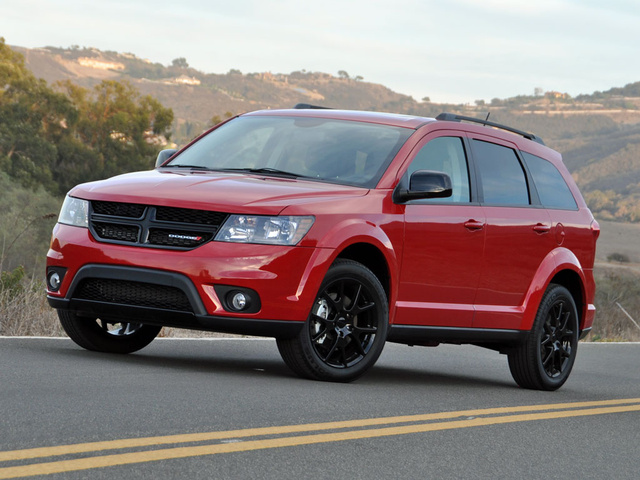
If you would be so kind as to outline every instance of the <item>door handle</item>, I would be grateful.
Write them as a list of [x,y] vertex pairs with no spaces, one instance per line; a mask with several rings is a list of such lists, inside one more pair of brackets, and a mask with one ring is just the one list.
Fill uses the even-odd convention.
[[551,230],[551,226],[541,223],[537,223],[534,227],[533,225],[533,230],[537,233],[542,234],[547,233]]
[[482,230],[484,227],[484,223],[482,222],[477,221],[473,219],[470,219],[464,223],[465,228],[466,228],[471,231]]

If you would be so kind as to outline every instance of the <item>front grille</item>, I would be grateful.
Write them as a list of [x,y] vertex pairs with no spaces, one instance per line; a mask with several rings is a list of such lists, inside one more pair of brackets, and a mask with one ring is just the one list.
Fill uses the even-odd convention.
[[228,217],[227,213],[204,210],[114,202],[92,201],[91,206],[89,227],[97,241],[155,248],[185,249],[192,249],[212,240],[220,227]]
[[177,311],[194,312],[185,293],[180,288],[134,281],[94,278],[89,278],[82,281],[72,297],[79,299],[111,303],[146,307]]
[[114,202],[98,201],[92,201],[93,212],[97,214],[103,215],[136,218],[141,218],[146,207],[144,205],[136,204]]
[[138,240],[140,227],[133,225],[112,224],[97,222],[93,222],[93,226],[99,237],[103,239],[123,241],[124,242],[137,242]]

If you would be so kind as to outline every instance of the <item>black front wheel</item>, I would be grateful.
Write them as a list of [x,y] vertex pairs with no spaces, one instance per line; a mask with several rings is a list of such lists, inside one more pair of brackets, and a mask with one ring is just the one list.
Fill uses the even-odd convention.
[[80,316],[65,310],[58,310],[58,315],[63,328],[69,337],[78,345],[88,350],[110,353],[131,353],[143,348],[153,341],[163,327],[126,322],[120,322],[116,320],[107,320]]
[[285,363],[296,373],[302,377],[319,380],[342,382],[349,382],[359,377],[376,362],[382,351],[388,333],[388,304],[385,292],[377,277],[362,264],[348,260],[337,260],[330,268],[320,288],[304,328],[297,337],[277,340],[278,348]]
[[561,387],[568,378],[576,358],[578,344],[579,326],[577,309],[571,293],[561,285],[551,284],[547,289],[542,299],[530,334],[526,342],[521,345],[508,355],[508,359],[510,370],[515,381],[523,388],[542,390],[555,390]]

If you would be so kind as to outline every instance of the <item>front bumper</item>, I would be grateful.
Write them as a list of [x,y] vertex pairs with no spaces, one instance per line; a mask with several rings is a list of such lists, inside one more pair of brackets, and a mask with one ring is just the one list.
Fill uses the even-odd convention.
[[[323,277],[330,265],[332,250],[301,247],[290,247],[212,242],[190,251],[165,250],[109,244],[96,242],[87,229],[59,224],[55,227],[52,243],[47,258],[47,267],[64,268],[66,272],[57,291],[48,290],[48,301],[51,306],[58,309],[68,309],[82,315],[183,328],[267,336],[288,336],[297,334],[308,315]],[[80,293],[86,279],[144,285],[162,297],[165,288],[172,296],[174,290],[187,299],[174,306],[166,306],[163,301],[129,301],[128,294],[115,294],[108,292],[97,296]],[[220,286],[252,289],[260,296],[260,310],[252,313],[229,312],[215,292]]]
[[64,299],[48,296],[47,299],[50,306],[57,309],[73,311],[80,314],[95,317],[111,318],[124,322],[128,321],[138,323],[186,329],[280,338],[288,338],[296,336],[305,324],[301,322],[247,318],[236,318],[170,311],[155,308],[116,304],[104,302],[94,302],[76,299]]

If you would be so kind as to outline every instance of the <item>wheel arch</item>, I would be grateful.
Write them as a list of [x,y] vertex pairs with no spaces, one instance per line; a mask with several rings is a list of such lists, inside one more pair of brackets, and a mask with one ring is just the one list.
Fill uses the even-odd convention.
[[360,263],[369,269],[379,280],[386,294],[388,302],[390,300],[391,288],[391,277],[387,260],[385,256],[380,249],[370,243],[360,242],[348,246],[337,255],[336,259],[348,259]]
[[575,271],[571,269],[563,269],[554,275],[549,283],[561,285],[567,289],[571,294],[576,305],[576,309],[578,314],[578,322],[580,329],[584,328],[585,311],[586,305],[584,284],[579,274]]
[[536,273],[528,291],[523,305],[524,313],[520,329],[528,330],[532,328],[533,322],[544,293],[551,283],[561,285],[568,289],[572,296],[578,310],[579,322],[581,331],[585,326],[585,320],[588,316],[587,311],[590,304],[586,287],[587,279],[578,258],[568,249],[560,247],[549,253],[541,263]]

